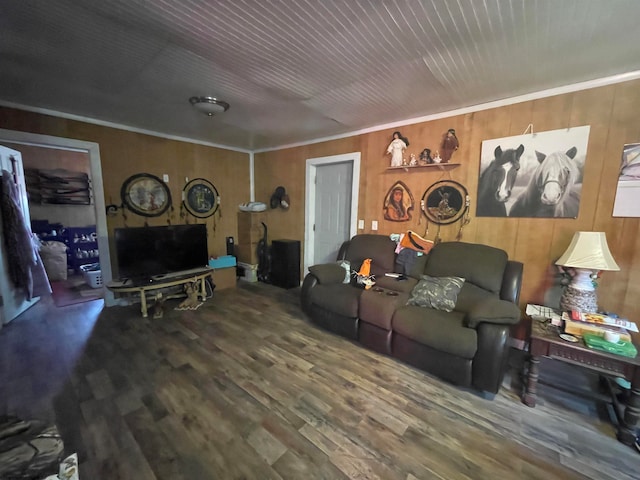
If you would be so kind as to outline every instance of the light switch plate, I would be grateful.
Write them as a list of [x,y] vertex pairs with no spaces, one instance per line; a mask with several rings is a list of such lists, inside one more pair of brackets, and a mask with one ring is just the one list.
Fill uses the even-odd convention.
[[169,175],[167,174],[163,174],[163,180],[166,184],[167,183],[169,182]]
[[377,231],[378,229],[378,221],[374,221],[376,220],[372,221],[372,227],[371,225],[372,230]]
[[364,229],[365,223],[363,219],[359,219],[361,220],[358,220],[358,229]]

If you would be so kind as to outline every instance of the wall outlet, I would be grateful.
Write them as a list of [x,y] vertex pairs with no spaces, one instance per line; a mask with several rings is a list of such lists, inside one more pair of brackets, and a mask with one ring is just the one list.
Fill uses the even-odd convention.
[[377,231],[378,229],[378,221],[373,220],[371,226],[371,227],[373,231]]
[[359,219],[361,220],[358,220],[358,229],[364,229],[365,223],[363,219]]
[[169,175],[167,174],[163,174],[163,180],[166,184],[167,183],[169,182]]

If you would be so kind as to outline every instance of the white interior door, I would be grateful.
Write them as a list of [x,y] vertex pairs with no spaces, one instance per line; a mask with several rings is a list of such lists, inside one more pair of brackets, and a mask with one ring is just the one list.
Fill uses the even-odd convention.
[[[25,294],[22,290],[15,289],[8,272],[9,264],[12,259],[8,258],[5,246],[2,222],[0,222],[0,294],[2,301],[0,311],[0,319],[1,323],[8,323],[27,309],[39,300],[38,297],[28,301]],[[16,183],[19,195],[19,202],[25,223],[30,229],[30,219],[22,159],[20,152],[16,151],[0,145],[0,164],[1,170],[9,172],[13,179]]]
[[339,248],[344,241],[349,239],[357,233],[357,219],[360,167],[360,151],[346,154],[308,159],[306,163],[306,202],[305,225],[304,266],[306,272],[311,265],[335,261]]
[[334,261],[341,245],[344,241],[350,238],[350,216],[352,188],[353,166],[351,161],[332,164],[323,165],[316,167],[316,191],[314,241],[313,264],[327,263]]

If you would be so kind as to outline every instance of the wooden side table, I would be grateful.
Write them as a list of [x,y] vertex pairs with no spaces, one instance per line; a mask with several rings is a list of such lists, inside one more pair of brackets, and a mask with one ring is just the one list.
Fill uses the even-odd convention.
[[[553,325],[532,319],[530,346],[530,357],[522,401],[528,406],[535,407],[537,396],[537,386],[541,356],[586,368],[607,377],[621,377],[631,382],[631,391],[627,404],[623,404],[612,394],[612,400],[619,427],[617,433],[618,440],[627,445],[633,445],[636,435],[636,427],[640,414],[640,359],[621,356],[587,348],[582,341],[575,343],[568,342],[559,338],[559,329]],[[637,343],[634,338],[634,343],[638,349]]]

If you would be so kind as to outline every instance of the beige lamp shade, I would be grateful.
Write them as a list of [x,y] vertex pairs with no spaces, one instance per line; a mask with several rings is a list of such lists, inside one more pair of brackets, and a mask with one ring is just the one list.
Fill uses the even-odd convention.
[[575,233],[569,246],[563,254],[555,263],[561,266],[594,270],[605,270],[618,271],[620,269],[610,252],[604,232],[587,232],[581,231]]

